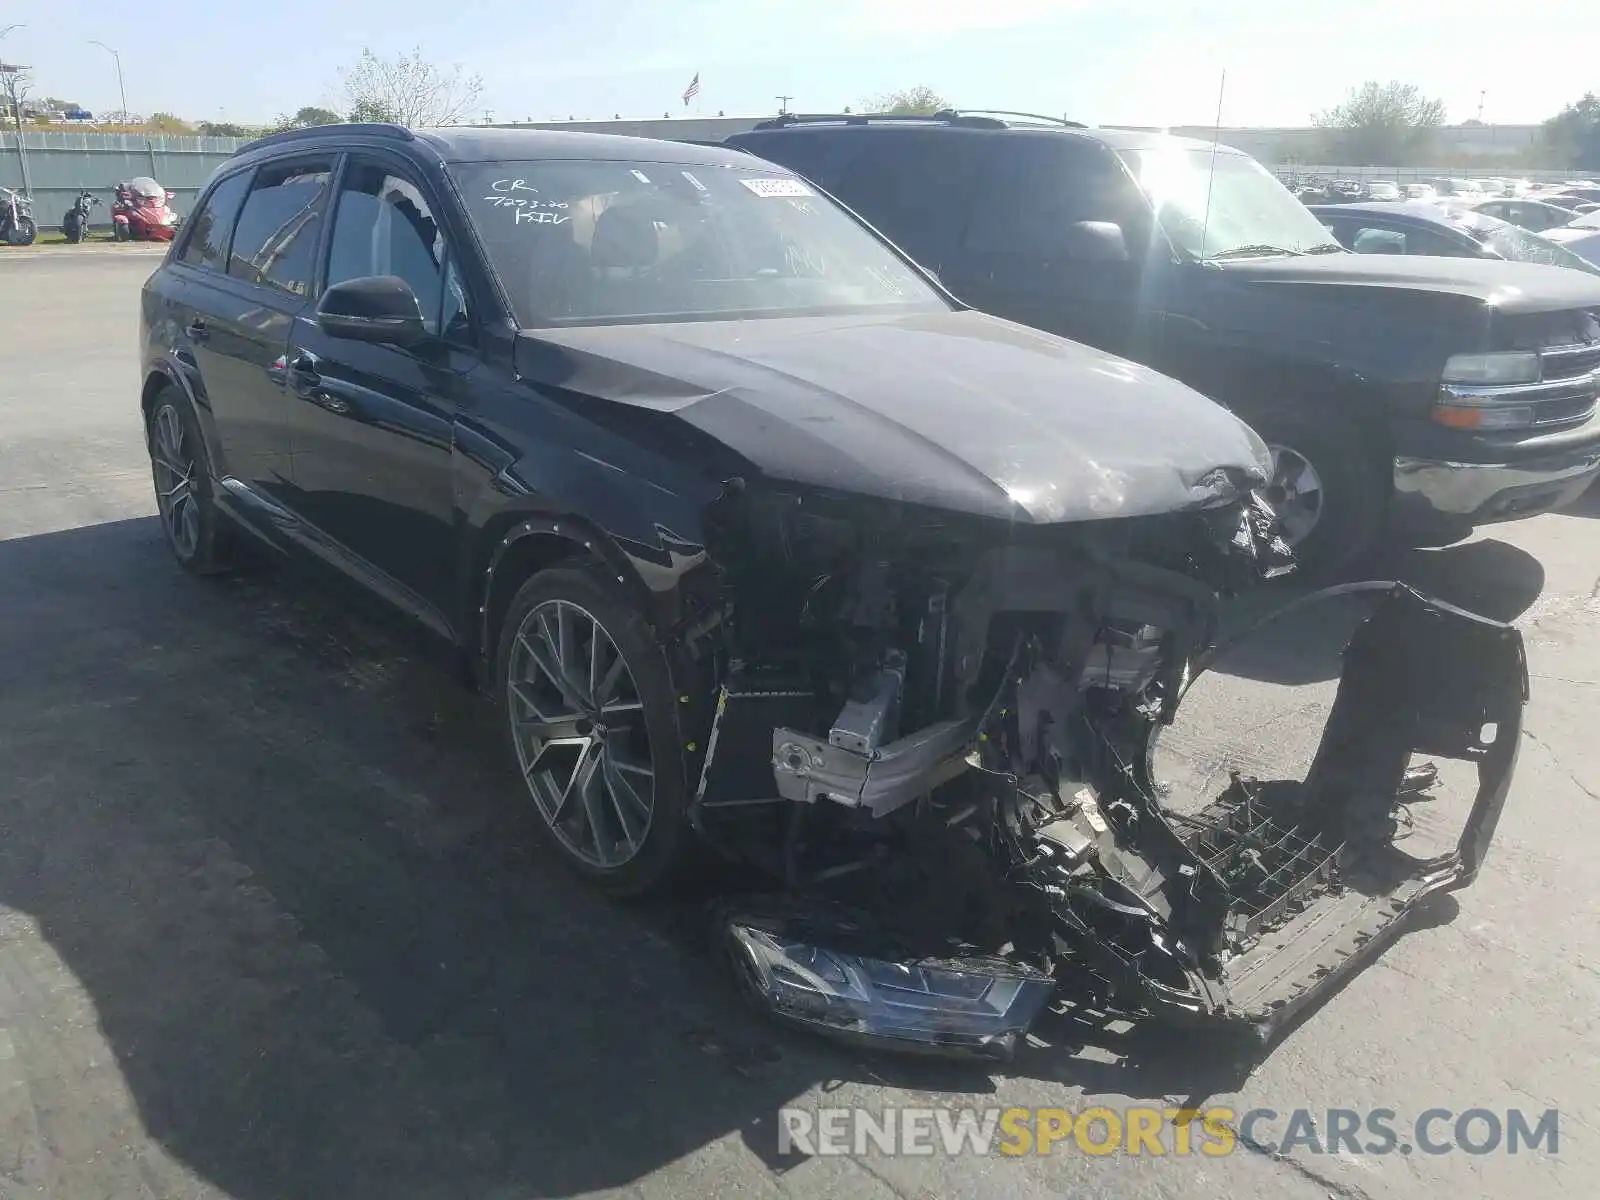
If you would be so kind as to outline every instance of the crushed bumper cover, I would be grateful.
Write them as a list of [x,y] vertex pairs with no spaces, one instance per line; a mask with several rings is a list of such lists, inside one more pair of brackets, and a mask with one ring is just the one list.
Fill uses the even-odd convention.
[[[1372,592],[1377,604],[1346,647],[1339,687],[1312,766],[1303,781],[1257,781],[1234,776],[1221,795],[1188,816],[1156,812],[1165,840],[1147,892],[1119,908],[1143,919],[1138,946],[1068,902],[1066,889],[1052,903],[1061,955],[1047,965],[1008,954],[912,954],[880,925],[880,914],[782,904],[723,912],[721,933],[741,980],[760,1004],[786,1021],[887,1048],[1004,1059],[1048,1004],[1055,984],[1083,971],[1108,984],[1120,1008],[1166,1022],[1245,1031],[1266,1041],[1374,958],[1426,898],[1471,884],[1481,867],[1509,792],[1529,685],[1519,631],[1422,595],[1399,583],[1367,583],[1327,589],[1290,604],[1285,612],[1356,591]],[[1477,783],[1469,814],[1452,850],[1426,860],[1406,854],[1395,844],[1393,813],[1426,784],[1429,771],[1412,765],[1416,755],[1463,760],[1475,767]],[[1162,911],[1157,887],[1164,888],[1171,923],[1163,926],[1135,908]],[[1149,948],[1187,948],[1155,968]],[[1202,930],[1192,916],[1201,909],[1211,916]]]

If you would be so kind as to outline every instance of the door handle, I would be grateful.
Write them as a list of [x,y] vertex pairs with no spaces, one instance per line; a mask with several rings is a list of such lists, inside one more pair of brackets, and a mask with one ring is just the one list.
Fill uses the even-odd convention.
[[186,327],[185,331],[189,339],[195,341],[204,341],[208,336],[208,330],[205,322],[202,318],[194,317]]

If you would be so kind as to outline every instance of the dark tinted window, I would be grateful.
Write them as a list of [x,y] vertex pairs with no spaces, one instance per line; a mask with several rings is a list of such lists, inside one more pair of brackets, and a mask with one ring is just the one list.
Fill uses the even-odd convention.
[[390,275],[405,279],[417,296],[421,312],[430,332],[437,332],[443,286],[444,236],[425,197],[415,185],[378,165],[356,162],[345,173],[334,218],[326,286],[365,276]]
[[834,187],[835,195],[922,264],[936,270],[958,240],[968,217],[978,147],[976,137],[965,132],[897,130],[865,133],[867,148],[855,156]]
[[250,180],[250,173],[246,171],[219,182],[200,210],[192,218],[182,261],[192,265],[222,271],[226,271],[228,242],[238,212]]
[[842,168],[870,143],[875,149],[881,147],[876,134],[857,129],[843,128],[816,128],[755,132],[730,138],[730,143],[769,161],[778,163],[814,181],[831,191],[835,189]]
[[1081,222],[1113,222],[1123,227],[1126,242],[1131,248],[1148,236],[1149,211],[1131,176],[1114,155],[1098,144],[1057,134],[1034,136],[1011,135],[992,139],[997,154],[987,169],[967,229],[966,244],[972,251],[1070,257],[1074,224]]
[[228,274],[302,296],[310,294],[321,221],[331,181],[330,165],[324,162],[261,167],[240,214],[233,240]]
[[1472,249],[1465,243],[1447,235],[1418,226],[1387,226],[1357,219],[1335,221],[1332,226],[1339,241],[1348,248],[1359,253],[1424,256],[1463,257],[1474,256]]

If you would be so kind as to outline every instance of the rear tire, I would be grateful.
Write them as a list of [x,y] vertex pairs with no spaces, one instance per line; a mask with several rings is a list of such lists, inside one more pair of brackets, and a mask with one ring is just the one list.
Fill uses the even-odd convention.
[[7,241],[10,245],[19,247],[31,245],[37,238],[37,226],[33,219],[28,217],[20,217],[7,233]]
[[542,833],[568,866],[598,888],[617,896],[635,896],[661,889],[686,866],[693,852],[676,701],[666,655],[652,628],[611,574],[592,565],[556,567],[531,576],[514,595],[501,629],[496,661],[496,690],[512,755]]
[[198,575],[217,574],[233,565],[227,534],[215,505],[210,463],[194,412],[185,397],[171,386],[161,389],[151,406],[147,437],[159,514],[169,548],[182,567]]
[[1339,424],[1330,419],[1276,410],[1247,418],[1273,452],[1274,477],[1262,494],[1279,515],[1282,529],[1306,575],[1319,578],[1334,574],[1370,550],[1382,532],[1387,501],[1387,482],[1381,471],[1382,461],[1354,424]]

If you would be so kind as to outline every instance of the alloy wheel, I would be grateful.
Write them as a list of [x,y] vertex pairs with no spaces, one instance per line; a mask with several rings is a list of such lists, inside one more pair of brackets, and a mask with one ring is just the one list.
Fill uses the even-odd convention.
[[638,854],[649,832],[654,812],[654,772],[642,700],[632,672],[609,633],[589,611],[570,601],[551,599],[530,608],[518,628],[509,657],[506,687],[513,739],[526,785],[541,816],[567,851],[591,867],[610,871],[628,863]]
[[157,409],[153,419],[151,453],[158,506],[166,533],[177,554],[185,561],[192,559],[198,551],[201,533],[199,499],[195,492],[196,459],[180,414],[174,404],[166,403]]
[[1321,519],[1324,506],[1324,490],[1321,476],[1306,456],[1288,446],[1270,445],[1272,477],[1263,495],[1278,517],[1284,539],[1292,547],[1304,541]]

